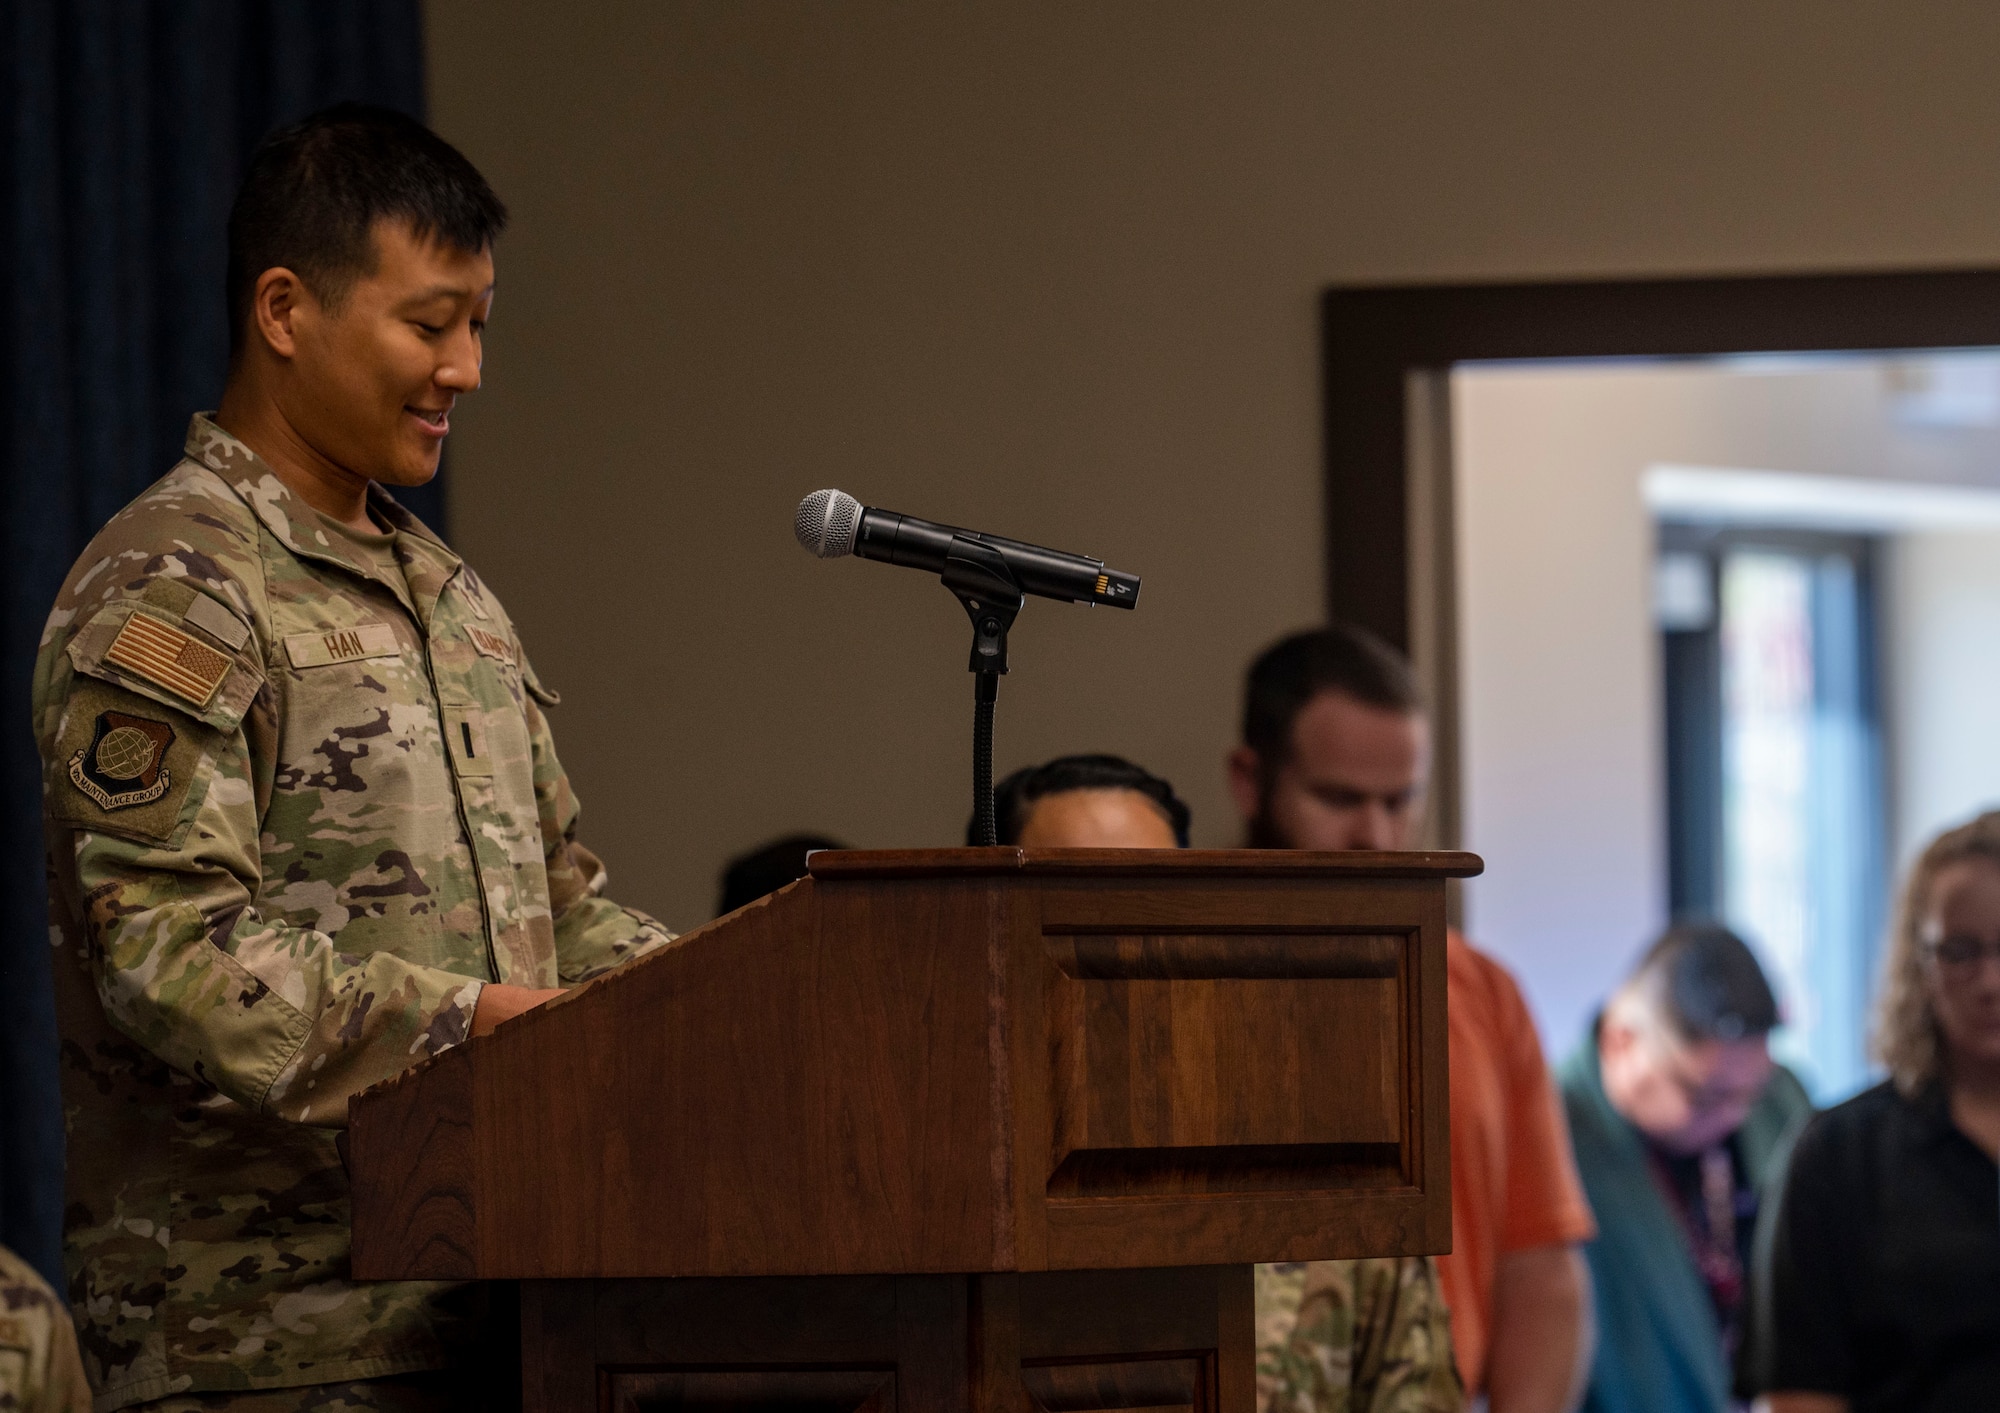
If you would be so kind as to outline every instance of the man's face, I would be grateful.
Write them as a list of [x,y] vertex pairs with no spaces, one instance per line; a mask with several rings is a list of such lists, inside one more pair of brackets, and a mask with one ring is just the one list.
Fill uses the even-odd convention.
[[1429,762],[1428,726],[1422,715],[1365,705],[1342,691],[1323,691],[1301,708],[1293,724],[1289,757],[1273,772],[1267,772],[1253,750],[1240,746],[1230,759],[1231,792],[1255,846],[1315,850],[1394,850],[1410,848],[1420,819]]
[[1599,1037],[1600,1074],[1611,1106],[1659,1148],[1680,1155],[1700,1153],[1725,1139],[1740,1127],[1764,1090],[1774,1068],[1764,1036],[1728,1041],[1682,1042],[1661,1026],[1638,1023],[1608,1012]]
[[1017,841],[1022,848],[1175,848],[1178,844],[1170,822],[1151,798],[1135,790],[1113,788],[1065,791],[1035,799]]
[[315,452],[355,475],[397,486],[422,485],[435,476],[456,397],[479,388],[482,357],[481,338],[493,296],[494,268],[490,252],[471,253],[413,235],[406,222],[382,220],[374,226],[375,269],[356,278],[344,298],[331,310],[303,288],[291,313],[288,373],[275,391],[285,418]]

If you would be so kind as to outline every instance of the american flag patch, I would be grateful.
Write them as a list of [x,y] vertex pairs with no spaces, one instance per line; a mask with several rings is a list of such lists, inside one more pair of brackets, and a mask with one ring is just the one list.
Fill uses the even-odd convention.
[[133,612],[106,653],[105,660],[179,695],[199,707],[205,707],[231,666],[231,660],[178,628],[149,615]]

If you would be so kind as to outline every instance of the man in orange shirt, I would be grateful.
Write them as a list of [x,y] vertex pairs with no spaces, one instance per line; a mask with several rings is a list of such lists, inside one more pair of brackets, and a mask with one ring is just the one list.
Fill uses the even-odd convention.
[[[1454,1250],[1439,1263],[1459,1370],[1469,1394],[1484,1395],[1491,1413],[1567,1413],[1580,1403],[1592,1345],[1588,1273],[1579,1245],[1595,1235],[1557,1098],[1526,1006],[1508,972],[1453,933],[1448,942],[1451,1138]],[[1421,816],[1429,764],[1429,728],[1407,663],[1388,645],[1356,628],[1335,626],[1294,635],[1270,647],[1252,665],[1247,679],[1242,740],[1229,759],[1230,785],[1253,847],[1343,850],[1396,850],[1410,848]]]

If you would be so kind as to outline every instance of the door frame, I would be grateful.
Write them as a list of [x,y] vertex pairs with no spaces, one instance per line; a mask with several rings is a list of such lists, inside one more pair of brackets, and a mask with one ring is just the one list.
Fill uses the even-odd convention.
[[1451,365],[1474,360],[1640,357],[1681,358],[1754,353],[1858,352],[2000,346],[2000,270],[1956,270],[1536,283],[1336,286],[1323,291],[1321,311],[1324,396],[1325,600],[1329,617],[1358,623],[1407,651],[1413,648],[1413,608],[1429,590],[1413,581],[1413,568],[1436,552],[1412,547],[1413,505],[1449,516],[1432,487],[1411,474],[1413,454],[1449,466],[1448,403],[1440,401]]
[[1740,354],[1790,354],[2000,347],[2000,269],[1953,270],[1552,282],[1332,286],[1323,292],[1325,598],[1327,617],[1364,626],[1410,655],[1433,720],[1433,786],[1422,839],[1427,847],[1457,848],[1462,841],[1456,575],[1450,369],[1463,362],[1513,359],[1694,358]]

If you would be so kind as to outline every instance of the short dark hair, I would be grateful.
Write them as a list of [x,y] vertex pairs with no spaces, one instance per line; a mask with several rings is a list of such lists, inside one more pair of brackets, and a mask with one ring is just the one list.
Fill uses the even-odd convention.
[[382,217],[407,221],[419,239],[434,239],[469,253],[485,250],[506,226],[506,208],[476,168],[459,152],[415,119],[391,109],[344,102],[270,134],[254,150],[231,210],[228,224],[227,291],[232,357],[246,340],[250,304],[259,276],[273,267],[291,268],[321,302],[337,307],[356,279],[374,269],[373,225]]
[[1683,1042],[1734,1041],[1765,1036],[1781,1022],[1777,1002],[1766,977],[1752,950],[1736,933],[1716,922],[1690,921],[1671,926],[1645,951],[1632,979],[1649,994],[1661,1019]]
[[1420,713],[1423,704],[1407,659],[1383,640],[1359,626],[1338,623],[1289,635],[1261,652],[1247,672],[1242,722],[1242,743],[1255,752],[1265,772],[1274,771],[1291,757],[1293,724],[1301,710],[1322,692],[1338,691],[1367,706],[1409,714]]
[[796,834],[781,837],[733,859],[726,865],[722,877],[717,916],[724,915],[761,898],[805,876],[807,872],[807,856],[815,850],[848,848],[835,839],[809,834]]
[[[1052,795],[1084,790],[1123,789],[1143,794],[1155,803],[1167,817],[1179,847],[1188,847],[1191,812],[1168,782],[1121,757],[1108,754],[1080,754],[1058,758],[1041,765],[1023,768],[1007,776],[995,789],[995,818],[999,845],[1016,845],[1036,801]],[[976,843],[976,819],[967,826],[967,844]]]

